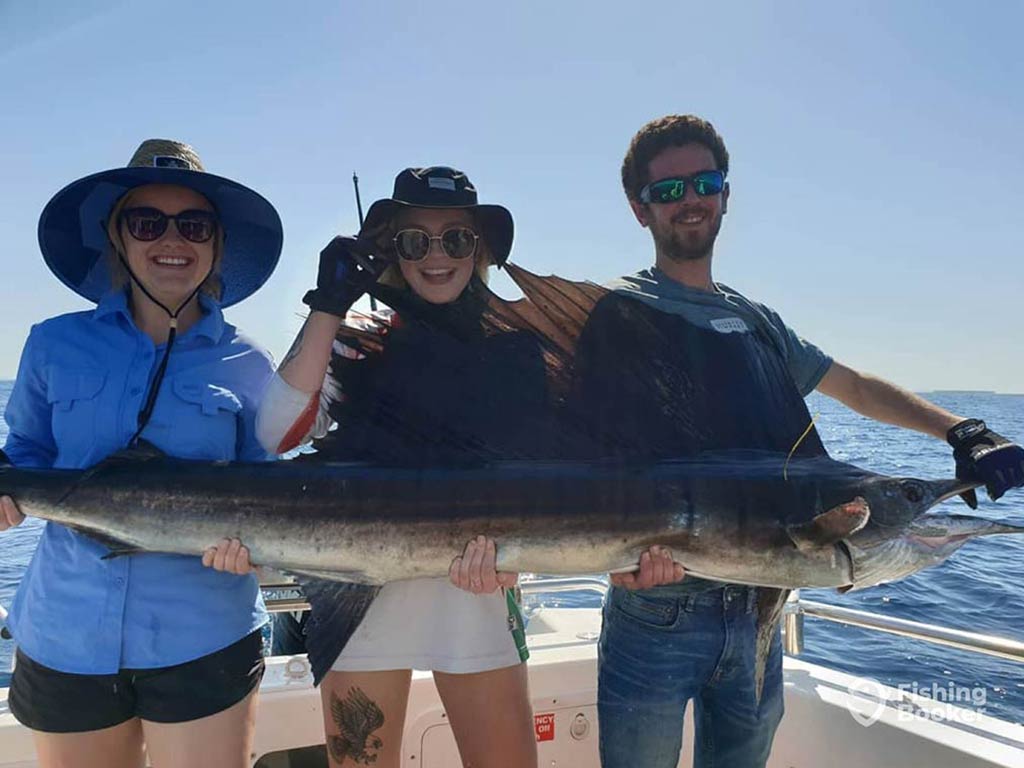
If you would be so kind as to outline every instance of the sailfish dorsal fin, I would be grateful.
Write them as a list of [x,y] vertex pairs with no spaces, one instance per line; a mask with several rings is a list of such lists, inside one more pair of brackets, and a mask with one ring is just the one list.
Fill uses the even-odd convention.
[[[508,263],[503,267],[524,295],[518,300],[503,299],[481,283],[474,285],[483,305],[479,318],[480,330],[486,334],[526,331],[532,333],[542,345],[549,376],[556,388],[565,391],[577,342],[592,311],[600,299],[609,293],[608,289],[589,281],[574,281],[554,275],[540,276],[512,263]],[[340,327],[337,336],[338,342],[362,355],[372,356],[382,351],[392,321],[378,315],[360,313]],[[417,304],[409,298],[408,293],[379,283],[370,291],[374,296],[400,313],[416,316]]]

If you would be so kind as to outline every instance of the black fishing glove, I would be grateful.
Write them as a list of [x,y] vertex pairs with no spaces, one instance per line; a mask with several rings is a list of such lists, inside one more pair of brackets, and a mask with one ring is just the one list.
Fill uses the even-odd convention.
[[[1013,487],[1024,487],[1024,448],[989,430],[983,421],[976,419],[967,419],[952,427],[947,433],[947,440],[954,450],[957,477],[964,480],[984,482],[990,499],[996,500]],[[965,495],[964,499],[970,504],[972,500]]]
[[316,288],[307,292],[302,301],[312,309],[343,318],[351,307],[378,278],[386,266],[381,259],[372,255],[369,251],[366,242],[350,237],[337,236],[320,252],[320,257]]

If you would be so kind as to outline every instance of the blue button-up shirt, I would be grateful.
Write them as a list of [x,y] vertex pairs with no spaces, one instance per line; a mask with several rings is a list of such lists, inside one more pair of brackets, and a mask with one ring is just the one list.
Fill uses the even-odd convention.
[[[102,560],[107,548],[58,524],[48,523],[13,602],[8,623],[21,650],[37,662],[60,671],[83,674],[110,674],[122,669],[165,667],[186,662],[226,647],[263,625],[267,619],[255,575],[239,576],[204,568],[199,557],[151,554]],[[137,428],[137,418],[164,350],[135,326],[123,291],[109,294],[93,311],[62,315],[32,327],[5,414],[10,431],[4,450],[16,467],[88,468],[125,446]],[[257,461],[269,459],[254,437],[258,400],[273,370],[269,356],[227,323],[215,301],[202,296],[203,318],[176,339],[151,419],[141,436],[171,456],[190,459]]]

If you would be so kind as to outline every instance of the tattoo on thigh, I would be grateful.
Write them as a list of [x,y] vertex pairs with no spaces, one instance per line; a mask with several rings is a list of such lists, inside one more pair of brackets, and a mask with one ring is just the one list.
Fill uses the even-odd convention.
[[371,765],[377,761],[379,751],[383,746],[382,740],[375,736],[371,736],[372,732],[382,727],[385,721],[384,715],[380,707],[359,688],[352,687],[349,691],[347,697],[343,702],[333,691],[330,698],[331,718],[339,730],[339,735],[328,735],[327,740],[328,748],[333,759],[340,764],[344,764],[345,758],[351,757],[355,764]]

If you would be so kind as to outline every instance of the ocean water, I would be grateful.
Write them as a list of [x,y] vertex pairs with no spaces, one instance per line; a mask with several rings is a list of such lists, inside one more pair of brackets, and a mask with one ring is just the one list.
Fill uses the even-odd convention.
[[[1024,640],[1024,601],[1020,589],[1024,581],[1024,537],[998,537],[971,542],[943,564],[899,582],[845,595],[826,590],[802,590],[801,597],[908,619]],[[945,690],[952,686],[984,691],[983,709],[987,714],[1024,724],[1024,665],[807,617],[805,621],[805,659],[911,690],[930,690],[933,685]],[[832,457],[881,473],[929,478],[952,477],[953,464],[948,446],[933,439],[866,420],[827,398],[814,394],[807,400]],[[1017,441],[1024,441],[1024,396],[967,392],[928,394],[928,398],[953,412],[985,419],[995,430]],[[8,605],[32,552],[42,524],[30,519],[19,528],[0,535],[0,604]],[[1012,491],[996,504],[983,497],[977,514],[996,520],[1024,524],[1024,491]],[[583,607],[599,605],[597,596],[584,592],[538,596],[529,607],[554,605]],[[0,641],[0,670],[9,669],[12,641]],[[11,382],[0,382],[0,413],[5,409]],[[946,512],[969,512],[958,500],[945,503]],[[0,446],[6,437],[6,424],[0,422]],[[0,671],[0,685],[5,685],[5,675]]]

